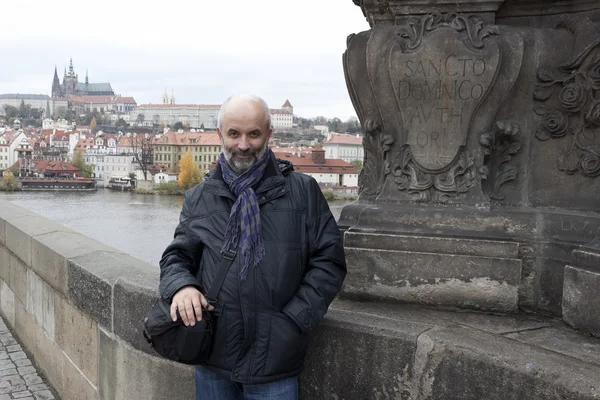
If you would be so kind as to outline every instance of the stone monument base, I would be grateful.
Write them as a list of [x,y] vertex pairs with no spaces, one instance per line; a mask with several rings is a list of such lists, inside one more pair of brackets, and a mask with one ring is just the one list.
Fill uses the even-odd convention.
[[597,400],[600,389],[600,341],[575,331],[557,319],[518,315],[503,316],[472,312],[457,312],[433,310],[418,306],[353,302],[336,300],[332,305],[322,325],[313,332],[305,368],[300,377],[300,398],[306,400],[321,399],[376,400],[382,399],[425,400],[520,400],[524,399],[549,400]]
[[571,253],[582,245],[591,241],[600,227],[600,214],[557,210],[515,209],[481,209],[470,207],[459,208],[389,204],[370,204],[358,202],[344,207],[339,223],[343,231],[349,271],[343,291],[345,298],[394,301],[502,312],[517,312],[519,308],[559,316],[563,308],[562,298],[565,266],[572,263]]

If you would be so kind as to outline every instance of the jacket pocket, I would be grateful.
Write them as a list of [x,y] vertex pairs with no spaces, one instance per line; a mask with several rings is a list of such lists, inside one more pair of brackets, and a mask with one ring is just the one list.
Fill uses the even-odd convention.
[[271,317],[271,331],[267,358],[266,362],[265,375],[275,375],[293,371],[302,366],[308,343],[307,334],[302,332],[295,322],[281,312],[274,312]]

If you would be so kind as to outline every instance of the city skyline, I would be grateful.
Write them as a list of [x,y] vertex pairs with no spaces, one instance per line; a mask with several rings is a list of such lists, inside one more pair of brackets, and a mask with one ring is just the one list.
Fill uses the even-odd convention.
[[[307,118],[322,116],[344,120],[356,115],[346,89],[342,61],[347,35],[370,29],[360,10],[349,0],[335,0],[328,4],[314,0],[295,2],[284,0],[264,0],[259,8],[255,3],[244,1],[200,2],[174,1],[168,9],[155,10],[143,7],[141,2],[124,3],[108,0],[105,6],[85,15],[85,23],[47,23],[56,20],[82,22],[83,15],[72,0],[35,4],[38,13],[28,13],[28,23],[13,19],[4,27],[13,34],[0,40],[0,47],[10,63],[4,63],[0,77],[0,93],[50,94],[55,65],[61,79],[71,57],[80,82],[84,82],[87,69],[90,82],[110,82],[115,94],[134,97],[138,104],[160,103],[165,90],[174,93],[177,103],[221,104],[229,95],[236,93],[253,93],[264,97],[271,108],[280,108],[287,98],[294,106],[296,115]],[[8,5],[7,15],[21,15],[35,2],[31,0]],[[199,16],[190,22],[178,21],[188,15]],[[106,23],[117,16],[121,16],[120,24]]]

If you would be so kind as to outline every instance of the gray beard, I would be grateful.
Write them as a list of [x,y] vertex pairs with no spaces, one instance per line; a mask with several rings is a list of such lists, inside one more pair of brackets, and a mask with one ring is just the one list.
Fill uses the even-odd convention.
[[237,159],[233,156],[233,152],[228,151],[222,143],[222,151],[224,155],[227,162],[234,172],[239,175],[246,171],[259,160],[263,157],[268,147],[268,143],[266,141],[264,147],[254,154],[253,158],[246,160],[241,160]]

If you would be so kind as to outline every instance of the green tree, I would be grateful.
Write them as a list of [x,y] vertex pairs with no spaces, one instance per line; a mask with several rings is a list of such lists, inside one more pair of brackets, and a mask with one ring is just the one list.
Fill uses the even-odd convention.
[[202,174],[200,170],[197,165],[193,161],[193,157],[191,151],[188,151],[181,159],[179,162],[179,166],[180,170],[178,182],[181,187],[186,190],[202,182]]
[[360,160],[353,160],[351,163],[351,164],[357,171],[361,171],[363,164],[364,163]]
[[93,165],[85,163],[85,160],[83,152],[79,150],[74,152],[74,156],[71,164],[75,167],[80,170],[81,175],[86,178],[90,178],[92,175]]
[[24,101],[23,99],[19,107],[19,118],[21,119],[25,119],[30,117],[31,111],[31,105],[29,104],[25,104]]
[[335,117],[327,122],[327,126],[328,125],[330,131],[335,132],[339,132],[341,127],[342,122],[339,118]]
[[119,128],[125,129],[125,128],[129,127],[129,123],[128,123],[122,118],[121,118],[116,122],[116,126]]
[[181,122],[177,122],[172,126],[172,130],[176,132],[179,130],[184,128],[184,124]]
[[136,120],[139,124],[143,124],[144,120],[145,120],[145,118],[144,114],[140,114],[142,113],[138,114]]
[[92,131],[96,129],[97,125],[97,122],[95,117],[92,117],[90,124],[90,128]]
[[7,105],[4,106],[5,113],[7,120],[17,118],[19,114],[19,109],[13,106]]

